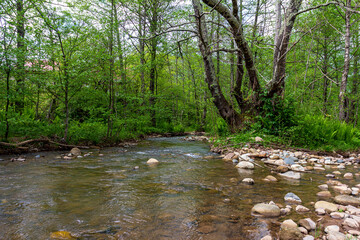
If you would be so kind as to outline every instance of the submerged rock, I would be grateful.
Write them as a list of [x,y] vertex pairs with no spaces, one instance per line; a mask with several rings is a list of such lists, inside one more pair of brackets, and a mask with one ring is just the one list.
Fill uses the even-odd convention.
[[267,176],[262,180],[267,181],[274,182],[278,181],[274,176],[270,175]]
[[64,231],[59,231],[51,233],[50,237],[51,239],[66,240],[70,240],[75,239],[71,236],[70,232]]
[[251,212],[254,214],[260,215],[266,217],[276,217],[280,216],[280,209],[278,206],[270,204],[260,203],[261,204],[257,204],[252,208]]

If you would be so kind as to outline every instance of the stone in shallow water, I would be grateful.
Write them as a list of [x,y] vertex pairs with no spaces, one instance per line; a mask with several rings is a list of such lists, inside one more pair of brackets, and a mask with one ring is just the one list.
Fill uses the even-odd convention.
[[334,201],[339,204],[346,205],[359,206],[360,204],[360,200],[359,198],[351,197],[353,196],[343,195],[339,195],[334,198]]
[[353,174],[351,173],[345,173],[344,176],[345,179],[353,179]]
[[326,227],[325,230],[326,233],[335,232],[339,232],[340,230],[339,226],[335,225],[330,225]]
[[317,229],[316,228],[316,224],[312,219],[308,218],[304,219],[302,219],[299,221],[299,225],[305,228],[309,231]]
[[251,178],[246,178],[241,181],[246,184],[253,185],[254,184],[254,180]]
[[282,240],[301,240],[303,239],[303,235],[298,228],[281,228],[279,235],[279,239]]
[[319,201],[315,203],[315,207],[316,209],[321,208],[328,212],[334,212],[338,210],[338,206],[335,204],[329,202],[323,201]]
[[300,179],[301,177],[300,173],[298,173],[291,171],[289,171],[285,173],[280,173],[280,176],[290,179]]
[[309,212],[310,211],[307,207],[300,205],[299,204],[296,208],[296,211],[299,212]]
[[261,204],[257,204],[253,207],[251,212],[254,214],[258,214],[265,217],[276,217],[280,216],[280,209],[278,206],[269,204],[259,203]]
[[289,193],[287,193],[284,198],[285,201],[290,202],[301,203],[302,201],[297,195],[291,192]]
[[278,180],[273,176],[269,175],[267,176],[262,180],[266,181],[275,182]]
[[51,239],[64,240],[70,240],[75,239],[71,236],[70,232],[64,231],[59,231],[51,233],[50,237]]
[[298,226],[293,220],[289,219],[288,219],[284,221],[283,221],[281,225],[281,228],[296,228]]
[[153,158],[150,158],[147,162],[147,164],[155,164],[159,163],[159,161]]
[[199,232],[205,234],[211,233],[216,231],[216,228],[212,225],[202,225],[204,226],[200,226],[197,230]]
[[236,166],[237,168],[244,169],[254,169],[254,164],[253,164],[250,162],[244,161],[239,162]]
[[322,192],[318,192],[317,195],[318,197],[323,198],[330,198],[332,196],[330,192],[331,191],[320,191]]
[[327,184],[323,184],[318,186],[321,190],[325,191],[328,190],[328,185]]
[[301,171],[301,172],[305,171],[304,167],[300,166],[302,165],[297,164],[293,164],[292,166],[291,164],[291,169],[294,171]]

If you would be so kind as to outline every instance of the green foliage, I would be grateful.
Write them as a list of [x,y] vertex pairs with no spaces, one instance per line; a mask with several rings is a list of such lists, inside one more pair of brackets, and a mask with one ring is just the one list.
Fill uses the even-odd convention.
[[256,121],[253,125],[252,128],[263,133],[277,136],[284,133],[290,128],[297,125],[297,121],[295,109],[294,105],[292,100],[288,99],[283,100],[279,97],[274,97],[273,99],[263,98],[264,103],[261,110],[261,114],[256,117]]
[[100,143],[101,142],[105,139],[106,135],[107,128],[105,124],[97,122],[91,122],[77,123],[73,122],[70,126],[69,133],[70,137],[70,141],[75,143],[96,144]]
[[358,128],[354,128],[352,125],[320,116],[306,115],[300,119],[298,125],[288,130],[286,136],[294,145],[306,147],[311,148],[320,148],[324,150],[342,149],[344,150],[351,149],[355,149],[360,147],[360,132]]

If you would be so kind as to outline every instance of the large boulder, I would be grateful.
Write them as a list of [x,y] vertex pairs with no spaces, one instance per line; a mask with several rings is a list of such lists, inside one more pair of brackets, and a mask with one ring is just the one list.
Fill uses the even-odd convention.
[[339,195],[334,198],[334,200],[335,202],[342,205],[346,205],[359,206],[360,204],[360,199],[358,198],[346,195]]
[[276,217],[280,216],[280,209],[278,206],[270,204],[260,203],[261,204],[256,204],[252,209],[251,211],[253,214],[260,215],[264,217]]
[[325,201],[319,201],[315,203],[315,207],[316,209],[321,208],[326,210],[324,211],[330,212],[334,212],[338,210],[338,206],[335,204]]
[[244,169],[254,169],[254,164],[250,162],[244,161],[239,162],[236,166],[237,168]]

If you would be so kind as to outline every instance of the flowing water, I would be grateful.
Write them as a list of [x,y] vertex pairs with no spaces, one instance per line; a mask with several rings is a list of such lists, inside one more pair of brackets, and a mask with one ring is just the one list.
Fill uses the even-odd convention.
[[[310,207],[309,202],[316,200],[317,185],[327,181],[323,174],[304,175],[301,181],[281,180],[275,183],[263,182],[262,178],[269,174],[269,169],[257,167],[254,171],[236,169],[232,163],[226,163],[210,152],[207,144],[200,142],[187,142],[177,137],[172,138],[153,138],[127,148],[109,148],[98,151],[87,157],[70,160],[59,159],[60,152],[41,153],[41,158],[35,158],[35,154],[28,154],[26,162],[12,162],[6,161],[10,156],[0,156],[4,161],[0,161],[0,239],[50,239],[51,233],[58,231],[69,231],[75,238],[82,239],[258,239],[278,228],[278,219],[262,219],[251,216],[250,211],[253,205],[260,202],[269,201],[284,204],[283,196],[290,191],[296,193],[302,199],[305,206]],[[240,180],[248,176],[255,180],[255,185],[235,184],[230,182],[230,178],[236,178]],[[157,158],[161,163],[155,166],[147,166],[146,161],[150,158]],[[301,215],[302,218],[311,215]]]

